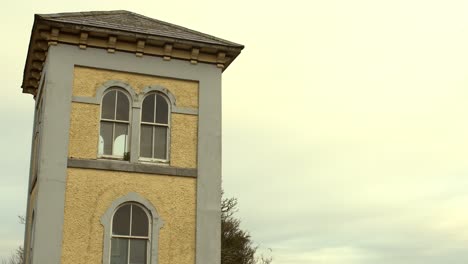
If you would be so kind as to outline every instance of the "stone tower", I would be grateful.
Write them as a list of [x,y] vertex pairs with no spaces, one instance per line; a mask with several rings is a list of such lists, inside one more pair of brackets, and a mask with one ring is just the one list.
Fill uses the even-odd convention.
[[22,86],[23,92],[33,94],[35,101],[35,112],[25,238],[25,263],[42,264],[85,264],[98,263],[109,264],[220,264],[221,140],[221,74],[243,49],[241,45],[182,27],[126,11],[104,11],[36,15],[30,40]]

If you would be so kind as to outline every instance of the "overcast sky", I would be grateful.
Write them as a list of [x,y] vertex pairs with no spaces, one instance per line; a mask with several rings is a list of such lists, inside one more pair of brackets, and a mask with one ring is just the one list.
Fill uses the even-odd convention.
[[20,86],[34,13],[52,13],[70,11],[125,9],[244,44],[246,48],[223,74],[223,183],[226,194],[238,198],[242,225],[263,250],[271,248],[275,264],[433,264],[438,263],[467,264],[468,258],[468,0],[353,0],[265,1],[240,0],[232,1],[98,1],[18,0],[3,2],[0,20],[2,60],[3,100],[0,106],[0,120],[2,127],[0,162],[2,169],[0,181],[0,257],[8,255],[23,239],[23,226],[18,223],[16,215],[23,215],[25,211],[33,111],[33,98],[21,93]]

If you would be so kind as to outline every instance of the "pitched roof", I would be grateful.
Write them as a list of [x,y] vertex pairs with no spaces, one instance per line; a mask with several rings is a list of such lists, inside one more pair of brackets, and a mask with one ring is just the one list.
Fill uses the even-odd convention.
[[162,21],[124,10],[116,10],[114,11],[101,11],[79,12],[66,13],[48,14],[38,14],[37,16],[43,20],[47,21],[102,28],[121,31],[164,37],[222,46],[237,48],[244,48],[239,44],[196,31],[183,27]]

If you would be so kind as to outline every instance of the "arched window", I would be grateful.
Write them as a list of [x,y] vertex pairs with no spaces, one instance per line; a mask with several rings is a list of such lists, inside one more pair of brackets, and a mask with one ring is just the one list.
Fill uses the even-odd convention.
[[105,93],[102,100],[100,129],[99,148],[98,152],[99,156],[104,156],[122,158],[128,153],[128,141],[130,117],[130,105],[128,96],[122,90],[116,89],[111,89]]
[[112,224],[110,264],[148,264],[150,257],[149,253],[151,248],[150,239],[151,218],[147,210],[141,205],[137,203],[126,203],[117,208],[113,216]]
[[144,160],[151,160],[168,161],[168,147],[170,123],[169,112],[170,114],[168,99],[160,93],[151,93],[144,98],[142,105],[141,125],[140,144],[140,157]]

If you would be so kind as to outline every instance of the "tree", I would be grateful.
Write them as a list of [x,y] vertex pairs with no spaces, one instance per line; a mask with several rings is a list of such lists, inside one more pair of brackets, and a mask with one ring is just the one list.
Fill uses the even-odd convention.
[[1,264],[24,264],[24,251],[22,246],[19,246],[13,254],[7,259],[2,259]]
[[[24,251],[22,246],[19,246],[10,256],[9,258],[5,259],[1,259],[0,263],[3,264],[24,264]],[[19,219],[20,224],[25,224],[26,221],[24,216],[18,216],[18,221]]]
[[237,198],[223,198],[221,206],[221,226],[222,230],[221,249],[221,264],[270,264],[272,261],[272,257],[266,258],[262,255],[259,257],[256,256],[256,252],[258,247],[254,245],[248,232],[240,228],[240,220],[233,215],[237,210]]

